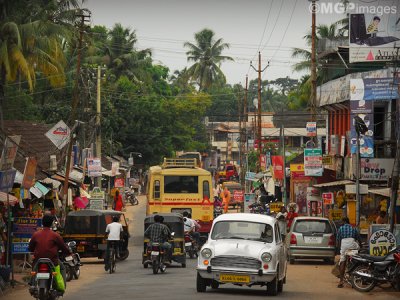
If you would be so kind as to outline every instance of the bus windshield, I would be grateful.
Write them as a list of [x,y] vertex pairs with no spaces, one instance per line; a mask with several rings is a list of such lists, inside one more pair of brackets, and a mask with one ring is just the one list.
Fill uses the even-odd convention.
[[196,194],[199,192],[198,187],[198,176],[170,176],[166,175],[165,177],[164,175],[164,193],[174,193],[172,194],[181,193],[191,193]]

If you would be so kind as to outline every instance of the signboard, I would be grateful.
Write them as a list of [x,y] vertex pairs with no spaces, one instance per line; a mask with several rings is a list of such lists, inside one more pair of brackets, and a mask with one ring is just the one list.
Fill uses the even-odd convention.
[[322,216],[322,209],[323,211],[322,201],[307,201],[307,205],[309,214],[311,216]]
[[273,174],[275,179],[283,179],[284,174],[283,167],[283,157],[281,156],[272,156]]
[[250,212],[249,205],[254,204],[256,199],[256,195],[253,193],[246,193],[244,196],[244,209],[245,213],[249,213]]
[[87,158],[87,162],[88,174],[89,177],[100,177],[102,176],[102,172],[101,159],[99,158]]
[[391,177],[394,165],[394,159],[380,159],[370,158],[361,159],[361,178],[359,179],[366,180],[387,180]]
[[260,167],[262,171],[265,171],[267,167],[266,156],[266,155],[261,154],[260,157]]
[[334,204],[334,194],[330,192],[328,193],[322,193],[323,204],[326,205],[330,205]]
[[36,182],[35,185],[30,188],[29,191],[33,194],[38,198],[40,198],[46,195],[50,190],[46,187],[40,183],[38,182]]
[[313,137],[317,136],[317,123],[315,122],[307,122],[306,126],[307,136],[309,137]]
[[34,184],[36,171],[37,164],[37,160],[33,157],[29,157],[26,162],[23,177],[22,184],[21,184],[23,188],[27,189],[31,188]]
[[90,209],[92,209],[103,210],[104,208],[104,200],[100,199],[90,199]]
[[304,149],[304,164],[305,176],[321,176],[323,175],[322,154],[322,149],[318,148],[313,148],[311,149]]
[[322,164],[326,166],[332,166],[333,164],[333,157],[328,155],[324,155],[322,158]]
[[337,221],[342,219],[343,215],[343,210],[341,209],[332,209],[330,210],[329,211],[329,219],[333,221]]
[[14,135],[16,136],[8,136],[5,140],[4,148],[3,148],[0,161],[0,170],[7,170],[12,169],[17,152],[18,146],[22,137],[19,135]]
[[14,182],[16,174],[16,170],[8,170],[6,171],[0,171],[0,191],[3,191],[7,193],[12,189]]
[[115,188],[120,188],[124,187],[124,178],[115,178],[114,185]]
[[90,199],[93,200],[104,200],[105,198],[105,192],[103,191],[98,187],[94,187],[92,191],[90,193]]
[[242,190],[234,190],[233,193],[233,197],[235,201],[239,201],[242,202],[244,201],[244,191]]
[[[370,9],[365,11],[367,13],[349,13],[349,57],[350,63],[359,62],[373,62],[392,61],[398,59],[398,55],[395,48],[396,42],[400,40],[400,26],[399,22],[400,16],[400,11],[393,1],[379,1],[379,7],[369,2],[370,8],[375,8],[374,10]],[[379,8],[382,8],[379,14]],[[386,10],[383,12],[383,7]]]
[[119,168],[120,164],[119,162],[112,162],[111,171],[111,175],[112,177],[116,176],[117,172]]
[[70,137],[70,128],[61,120],[48,131],[45,135],[46,137],[50,139],[55,146],[59,149],[62,149],[65,145],[69,143]]
[[269,206],[271,212],[275,212],[276,213],[281,211],[281,207],[283,206],[283,202],[272,202],[274,203],[270,203]]
[[399,82],[393,78],[387,77],[389,78],[366,78],[350,79],[350,101],[357,101],[362,100],[366,101],[381,100],[390,100],[398,98],[398,90],[397,86]]
[[369,243],[370,255],[379,256],[384,256],[388,254],[392,249],[396,247],[396,239],[394,235],[389,231],[384,229],[380,229],[372,233],[369,239]]
[[252,181],[256,180],[255,179],[255,177],[256,173],[254,172],[246,172],[245,176],[245,180]]
[[32,218],[15,218],[14,221],[12,230],[13,234],[12,245],[12,253],[29,253],[28,247],[30,239],[35,232],[41,227],[42,223],[42,219]]

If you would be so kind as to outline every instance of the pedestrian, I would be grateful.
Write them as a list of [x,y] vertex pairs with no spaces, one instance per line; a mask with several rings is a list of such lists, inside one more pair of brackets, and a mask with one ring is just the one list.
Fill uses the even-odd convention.
[[231,198],[231,194],[227,187],[225,187],[221,195],[222,195],[222,200],[224,208],[224,213],[227,213],[228,211],[229,203]]
[[118,211],[122,211],[122,208],[125,206],[122,200],[122,196],[120,194],[118,188],[115,193],[113,207],[114,210]]
[[340,259],[339,263],[340,279],[339,283],[337,287],[339,288],[343,288],[344,280],[344,276],[346,268],[346,251],[354,249],[359,249],[359,244],[356,242],[360,242],[360,236],[358,230],[350,225],[349,217],[343,217],[342,220],[343,225],[339,229],[337,235],[337,240],[340,245]]
[[295,210],[295,205],[291,204],[290,203],[289,209],[289,213],[288,211],[286,219],[287,221],[287,229],[290,230],[290,228],[293,222],[294,218],[298,217],[298,213]]

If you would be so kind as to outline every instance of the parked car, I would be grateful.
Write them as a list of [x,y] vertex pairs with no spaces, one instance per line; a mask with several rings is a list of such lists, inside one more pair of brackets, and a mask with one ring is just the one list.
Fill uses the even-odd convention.
[[334,264],[334,260],[336,251],[336,228],[333,222],[326,218],[316,217],[298,217],[293,220],[286,242],[287,243],[289,260],[290,264],[294,264],[295,260],[301,258],[322,259],[329,263]]
[[196,287],[198,292],[205,292],[208,285],[215,289],[222,284],[231,284],[250,287],[254,285],[267,286],[267,294],[271,295],[275,295],[283,290],[283,285],[286,281],[287,257],[286,248],[280,234],[276,219],[266,215],[262,215],[238,213],[224,214],[215,219],[208,239],[206,243],[202,248],[198,259]]

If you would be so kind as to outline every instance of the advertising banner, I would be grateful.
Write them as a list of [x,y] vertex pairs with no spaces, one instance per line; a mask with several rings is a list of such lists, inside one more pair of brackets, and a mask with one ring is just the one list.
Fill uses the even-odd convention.
[[316,122],[307,122],[306,126],[307,136],[309,137],[313,137],[317,135],[317,126]]
[[234,190],[233,195],[234,200],[237,201],[243,202],[244,200],[244,191],[242,190]]
[[395,79],[388,77],[390,78],[368,78],[362,79],[362,78],[350,80],[350,100],[363,100],[367,101],[380,100],[390,100],[398,98],[398,90],[397,85],[400,81],[398,79],[394,80]]
[[391,177],[394,165],[394,159],[378,159],[370,158],[372,159],[365,158],[367,159],[361,159],[361,178],[359,179],[366,180],[387,180]]
[[266,155],[261,154],[260,157],[260,167],[262,171],[265,171],[267,166],[266,159]]
[[30,239],[35,232],[41,227],[42,223],[42,219],[32,218],[15,218],[14,221],[12,230],[13,234],[12,245],[12,253],[29,253],[28,247]]
[[22,137],[19,135],[14,135],[16,136],[8,136],[5,141],[4,147],[2,151],[0,162],[0,170],[7,170],[12,169],[17,152],[18,146]]
[[273,156],[271,157],[272,161],[274,178],[277,179],[283,179],[284,174],[283,167],[283,157],[281,156]]
[[313,148],[311,149],[304,149],[304,166],[305,176],[321,176],[323,175],[322,154],[322,149],[318,148]]
[[48,131],[45,135],[48,139],[49,138],[58,149],[61,149],[69,142],[70,138],[70,128],[61,120]]
[[325,205],[329,205],[334,204],[334,194],[331,192],[327,192],[329,193],[322,193],[323,204]]
[[[367,62],[392,61],[396,59],[398,54],[395,48],[396,42],[400,40],[400,10],[397,5],[393,5],[394,1],[383,0],[376,4],[369,1],[371,7],[368,6],[364,8],[376,8],[360,11],[364,13],[353,13],[349,14],[349,57],[350,63],[359,62]],[[378,8],[385,8],[385,11],[378,10]]]
[[7,193],[12,189],[14,182],[16,174],[16,170],[11,169],[13,170],[1,171],[0,172],[0,191],[6,192]]
[[101,177],[102,175],[102,169],[101,162],[100,158],[87,158],[87,162],[88,174],[89,177]]
[[114,185],[115,188],[120,188],[124,187],[124,179],[122,178],[115,178]]
[[23,176],[22,185],[23,188],[27,189],[31,188],[34,184],[36,171],[37,164],[37,160],[33,157],[29,157],[26,162],[26,163]]
[[364,122],[368,129],[368,132],[364,136],[360,136],[360,156],[366,158],[364,157],[373,158],[374,156],[374,142],[373,138],[374,134],[373,129],[374,124],[373,105],[373,101],[357,100],[351,100],[350,102],[351,114],[352,118],[351,125],[351,142],[350,140],[351,148],[351,153],[353,154],[357,153],[357,135],[356,130],[354,124],[355,123],[354,118],[355,115],[359,116]]

